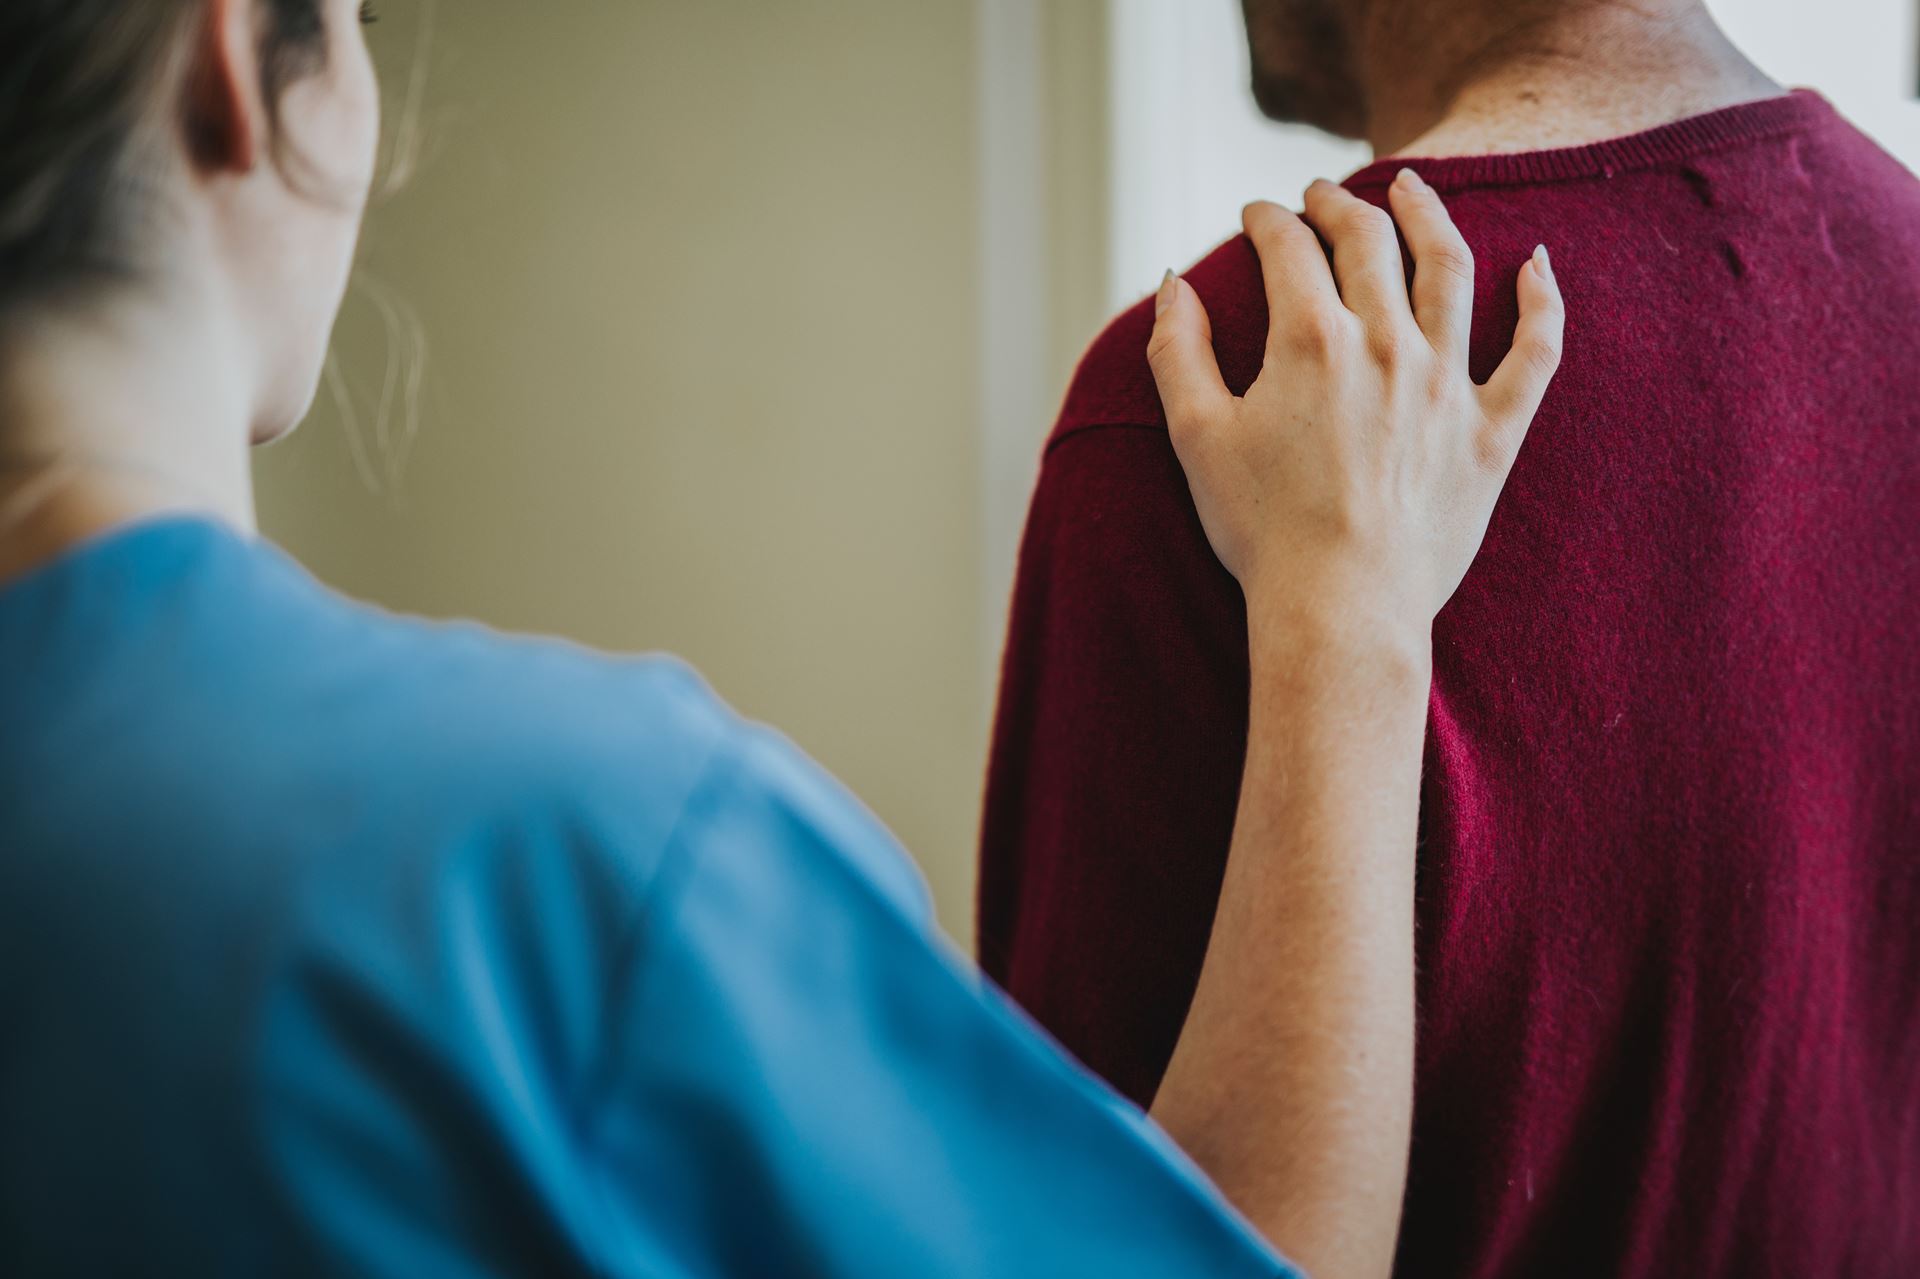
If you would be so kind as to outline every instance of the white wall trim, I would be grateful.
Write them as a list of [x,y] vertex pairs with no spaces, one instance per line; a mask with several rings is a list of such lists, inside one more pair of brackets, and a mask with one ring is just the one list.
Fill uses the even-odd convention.
[[[1033,425],[1049,414],[1050,279],[1048,253],[1044,7],[1029,0],[978,0],[979,149],[981,240],[980,350],[981,626],[980,649],[986,689],[994,689],[1020,537],[1038,462]],[[991,696],[983,700],[990,715]]]
[[[1109,0],[1109,156],[1111,233],[1108,247],[1107,294],[1111,309],[1122,310],[1158,284],[1152,262],[1165,255],[1168,246],[1181,244],[1187,209],[1187,156],[1195,143],[1193,97],[1185,80],[1190,16],[1184,5],[1155,0]],[[1167,257],[1157,270],[1184,267],[1189,259]]]

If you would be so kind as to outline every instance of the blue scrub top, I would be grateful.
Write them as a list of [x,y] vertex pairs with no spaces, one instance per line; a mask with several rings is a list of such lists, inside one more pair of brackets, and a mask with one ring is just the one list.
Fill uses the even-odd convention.
[[281,553],[209,522],[179,518],[126,528],[0,590],[0,1272],[396,1276],[1267,1276],[1291,1274],[1150,1121],[1071,1062],[936,936],[918,875],[873,818],[782,738],[734,716],[683,666],[390,616],[332,595]]

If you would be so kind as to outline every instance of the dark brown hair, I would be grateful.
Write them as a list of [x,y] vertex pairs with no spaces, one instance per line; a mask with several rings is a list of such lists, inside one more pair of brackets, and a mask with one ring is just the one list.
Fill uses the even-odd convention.
[[[204,0],[0,0],[0,314],[34,298],[99,281],[138,276],[142,230],[153,211],[152,161],[143,153],[157,104],[179,70],[187,27],[204,14]],[[263,84],[271,103],[289,83],[320,66],[325,54],[323,0],[258,0],[265,22],[261,48]]]

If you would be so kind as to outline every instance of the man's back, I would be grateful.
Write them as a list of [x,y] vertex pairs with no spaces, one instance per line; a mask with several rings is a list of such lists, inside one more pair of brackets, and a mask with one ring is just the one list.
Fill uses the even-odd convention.
[[[1465,584],[1438,620],[1418,880],[1420,1025],[1415,1131],[1400,1264],[1412,1274],[1920,1274],[1920,361],[1920,184],[1811,95],[1797,94],[1574,150],[1415,164],[1443,195],[1480,261],[1472,365],[1482,378],[1504,352],[1514,324],[1513,275],[1536,241],[1547,241],[1568,301],[1567,354]],[[1196,982],[1226,855],[1245,739],[1246,637],[1238,589],[1210,555],[1167,440],[1144,353],[1152,315],[1143,306],[1115,323],[1083,363],[1049,447],[1023,555],[988,794],[979,943],[987,968],[1085,1061],[1144,1103],[1158,1084]],[[1223,372],[1238,391],[1257,373],[1267,324],[1258,268],[1246,241],[1231,242],[1188,274],[1211,311]],[[1348,185],[1380,204],[1396,164],[1363,169]]]

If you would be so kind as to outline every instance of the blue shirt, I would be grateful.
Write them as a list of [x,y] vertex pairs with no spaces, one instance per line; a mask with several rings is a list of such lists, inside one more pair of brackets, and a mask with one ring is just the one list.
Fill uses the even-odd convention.
[[875,820],[784,740],[733,715],[683,665],[392,617],[330,594],[279,552],[207,522],[169,519],[121,530],[0,590],[0,1269],[6,1273],[721,1276],[1271,1276],[1288,1272],[1152,1124],[1060,1054],[932,931],[923,883]]

